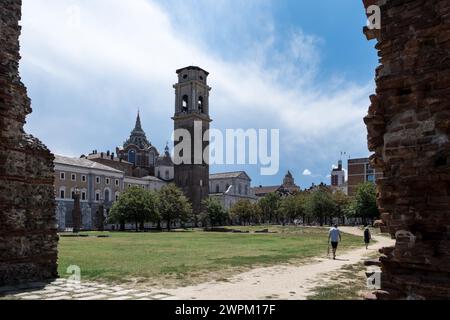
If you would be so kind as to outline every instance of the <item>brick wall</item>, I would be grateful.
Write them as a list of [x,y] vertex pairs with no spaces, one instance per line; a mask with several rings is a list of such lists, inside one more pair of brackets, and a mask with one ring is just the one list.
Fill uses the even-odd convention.
[[21,8],[21,0],[1,0],[0,5],[0,286],[26,281],[33,281],[57,277],[57,245],[58,239],[56,231],[55,208],[53,185],[53,156],[49,151],[40,141],[24,132],[23,127],[26,115],[31,112],[30,101],[25,87],[21,82],[18,70],[20,57],[19,52],[19,44]]
[[379,203],[384,224],[383,230],[396,237],[395,247],[382,249],[382,289],[375,294],[381,299],[409,298],[414,299],[448,299],[450,295],[450,76],[450,0],[381,0],[377,1],[364,1],[365,5],[378,4],[381,9],[381,30],[365,30],[368,39],[377,39],[377,48],[381,63],[376,72],[376,95],[371,96],[371,105],[365,121],[368,128],[369,149],[375,153],[371,160],[374,165],[385,173],[378,181]]

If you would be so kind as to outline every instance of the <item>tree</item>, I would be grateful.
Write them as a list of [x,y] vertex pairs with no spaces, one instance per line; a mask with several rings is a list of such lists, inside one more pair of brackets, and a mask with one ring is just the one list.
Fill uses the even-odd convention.
[[350,203],[351,201],[349,197],[343,192],[340,190],[338,190],[332,194],[332,198],[335,204],[336,208],[335,212],[338,218],[342,218],[343,223],[345,223],[346,209]]
[[307,201],[306,206],[307,210],[310,215],[318,220],[321,226],[323,226],[325,218],[331,216],[335,211],[335,205],[331,196],[330,192],[323,188],[317,188],[316,190],[312,191]]
[[259,219],[259,216],[260,210],[258,206],[253,204],[248,200],[240,200],[234,204],[230,211],[231,217],[234,219],[238,219],[241,224],[250,224],[251,222]]
[[375,184],[368,182],[365,183],[358,186],[355,198],[355,212],[356,216],[362,218],[365,224],[369,220],[374,220],[378,219],[380,214],[377,204],[377,192]]
[[297,194],[295,195],[286,197],[281,199],[279,207],[277,211],[277,215],[281,220],[283,224],[292,222],[301,216],[305,220],[305,196],[301,194]]
[[121,229],[123,232],[125,223],[134,223],[135,225],[136,231],[143,230],[145,222],[153,222],[157,221],[159,216],[157,202],[158,204],[158,198],[155,192],[149,191],[137,187],[133,187],[126,190],[113,205],[110,211],[110,221],[118,223],[121,225]]
[[203,205],[206,211],[201,214],[200,218],[204,226],[209,226],[213,227],[225,224],[229,217],[228,213],[222,205],[217,199],[212,198],[208,198],[203,201]]
[[165,185],[158,193],[159,197],[159,203],[158,207],[160,215],[162,221],[166,222],[167,226],[167,230],[170,231],[172,223],[176,221],[183,223],[187,222],[192,216],[192,207],[188,200],[184,195],[182,191],[173,184]]
[[277,211],[279,207],[280,201],[280,197],[278,193],[269,193],[259,200],[258,204],[261,210],[263,217],[264,220],[269,223],[272,223],[274,218],[277,217]]

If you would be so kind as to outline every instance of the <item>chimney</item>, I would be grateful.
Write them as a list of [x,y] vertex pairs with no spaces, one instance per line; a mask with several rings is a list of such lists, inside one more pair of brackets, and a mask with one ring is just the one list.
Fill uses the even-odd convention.
[[101,157],[103,160],[104,156],[104,153],[102,151],[101,153]]
[[106,154],[107,154],[107,157],[111,156],[110,155],[110,151],[108,150]]

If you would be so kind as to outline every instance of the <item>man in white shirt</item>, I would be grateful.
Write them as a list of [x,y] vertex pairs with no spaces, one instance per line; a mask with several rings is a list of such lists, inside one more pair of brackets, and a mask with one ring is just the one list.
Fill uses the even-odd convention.
[[342,241],[340,232],[337,225],[334,225],[334,227],[330,229],[329,234],[328,242],[331,243],[333,250],[333,259],[336,260],[336,253],[338,246],[339,242],[341,242]]

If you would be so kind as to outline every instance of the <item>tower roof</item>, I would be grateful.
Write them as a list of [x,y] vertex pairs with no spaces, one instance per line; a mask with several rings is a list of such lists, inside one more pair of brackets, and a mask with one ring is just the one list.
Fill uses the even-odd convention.
[[185,67],[177,70],[176,73],[178,74],[185,70],[190,70],[203,71],[206,75],[210,75],[208,74],[210,73],[205,70],[197,66],[187,66],[189,67]]
[[145,133],[143,129],[142,128],[140,116],[140,112],[138,112],[135,126],[128,140],[125,142],[123,147],[125,148],[132,144],[135,145],[141,149],[147,149],[152,146],[150,142],[148,141]]

